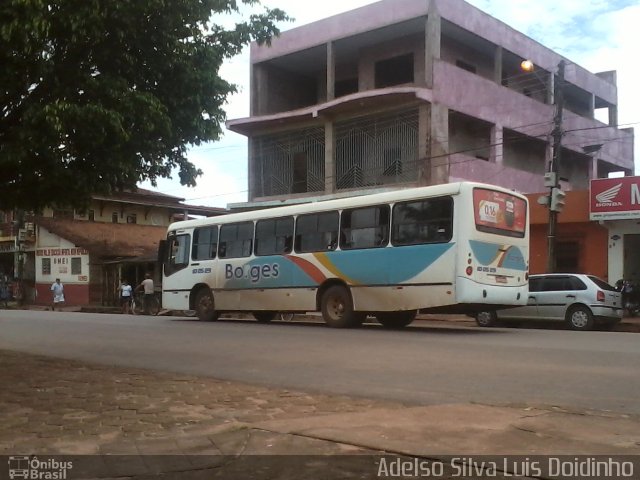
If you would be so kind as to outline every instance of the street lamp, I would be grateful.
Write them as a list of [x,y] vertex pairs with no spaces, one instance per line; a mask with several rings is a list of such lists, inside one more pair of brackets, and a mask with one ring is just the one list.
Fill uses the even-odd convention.
[[522,70],[526,72],[533,72],[534,70],[534,65],[532,61],[528,60],[523,60],[520,64]]

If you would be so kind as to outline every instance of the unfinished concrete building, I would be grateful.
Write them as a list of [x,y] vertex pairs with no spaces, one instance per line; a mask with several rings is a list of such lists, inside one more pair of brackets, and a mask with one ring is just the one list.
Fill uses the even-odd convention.
[[[554,102],[559,62],[566,61],[566,82],[562,85],[565,101],[561,176],[563,188],[587,190],[590,178],[606,177],[613,170],[633,174],[633,130],[617,128],[617,92],[615,72],[592,73],[461,0],[385,0],[285,32],[268,46],[251,46],[251,109],[249,118],[229,120],[228,128],[249,138],[249,204],[256,206],[311,197],[348,195],[367,189],[377,190],[467,180],[492,183],[527,193],[544,191],[543,178],[551,157]],[[520,63],[530,59],[535,69],[525,73]]]

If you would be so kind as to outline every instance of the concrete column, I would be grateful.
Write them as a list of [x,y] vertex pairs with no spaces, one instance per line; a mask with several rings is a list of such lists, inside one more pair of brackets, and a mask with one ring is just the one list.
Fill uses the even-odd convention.
[[249,202],[253,201],[256,197],[261,196],[261,193],[257,187],[256,183],[256,179],[260,177],[260,172],[256,171],[257,167],[255,147],[255,142],[250,136],[248,139],[248,157],[247,174],[248,178],[247,182],[248,190],[247,197]]
[[431,174],[429,157],[430,149],[429,143],[430,135],[430,105],[425,103],[420,105],[418,111],[418,163],[417,180],[419,185],[429,185],[430,183]]
[[589,108],[590,118],[595,118],[595,105],[596,99],[594,94],[590,94],[590,103]]
[[598,177],[598,158],[594,156],[591,160],[591,166],[590,179],[597,179]]
[[449,110],[446,106],[439,104],[431,104],[430,127],[430,184],[441,184],[449,182],[450,163],[449,152],[449,130],[448,126],[449,116]]
[[497,45],[494,56],[494,80],[498,85],[502,85],[503,60],[503,47]]
[[610,105],[608,109],[609,117],[609,126],[616,127],[618,126],[618,109],[617,105]]
[[425,30],[425,84],[427,88],[433,89],[434,85],[434,70],[435,62],[441,58],[441,17],[437,10],[435,2],[431,0],[429,7]]
[[325,135],[325,193],[334,193],[336,190],[336,180],[335,157],[335,133],[333,121],[328,121],[324,123]]
[[501,167],[503,166],[504,162],[504,156],[503,133],[503,126],[495,124],[491,129],[491,138],[490,161]]
[[265,67],[259,64],[253,64],[251,67],[251,79],[250,94],[251,98],[250,107],[250,116],[256,116],[268,114],[268,74]]
[[327,101],[332,101],[335,97],[335,51],[333,42],[327,42],[326,79],[326,83]]

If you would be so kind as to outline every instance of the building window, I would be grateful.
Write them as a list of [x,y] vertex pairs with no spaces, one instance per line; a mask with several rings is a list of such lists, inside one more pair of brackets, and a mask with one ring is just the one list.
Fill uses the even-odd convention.
[[126,218],[127,224],[137,224],[137,214],[128,214]]
[[475,66],[464,61],[460,60],[456,60],[455,65],[456,63],[456,66],[471,73],[475,74],[477,70]]
[[81,275],[82,273],[82,268],[81,257],[75,257],[71,258],[71,274],[74,275]]
[[375,88],[381,88],[410,83],[414,83],[414,54],[408,54],[379,61],[375,63]]
[[118,214],[117,212],[113,212],[112,215],[112,223],[118,223]]
[[357,93],[359,88],[359,82],[357,77],[355,78],[340,80],[335,82],[335,91],[334,93],[336,98],[342,97],[353,93]]
[[293,176],[292,193],[302,193],[307,192],[307,156],[305,152],[299,152],[294,154],[293,159]]
[[42,275],[51,275],[51,258],[42,258]]

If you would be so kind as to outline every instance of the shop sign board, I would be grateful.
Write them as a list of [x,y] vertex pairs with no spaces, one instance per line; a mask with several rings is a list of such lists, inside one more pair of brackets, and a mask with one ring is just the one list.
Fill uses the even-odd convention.
[[591,180],[590,191],[590,220],[631,219],[640,218],[640,177],[634,176]]

